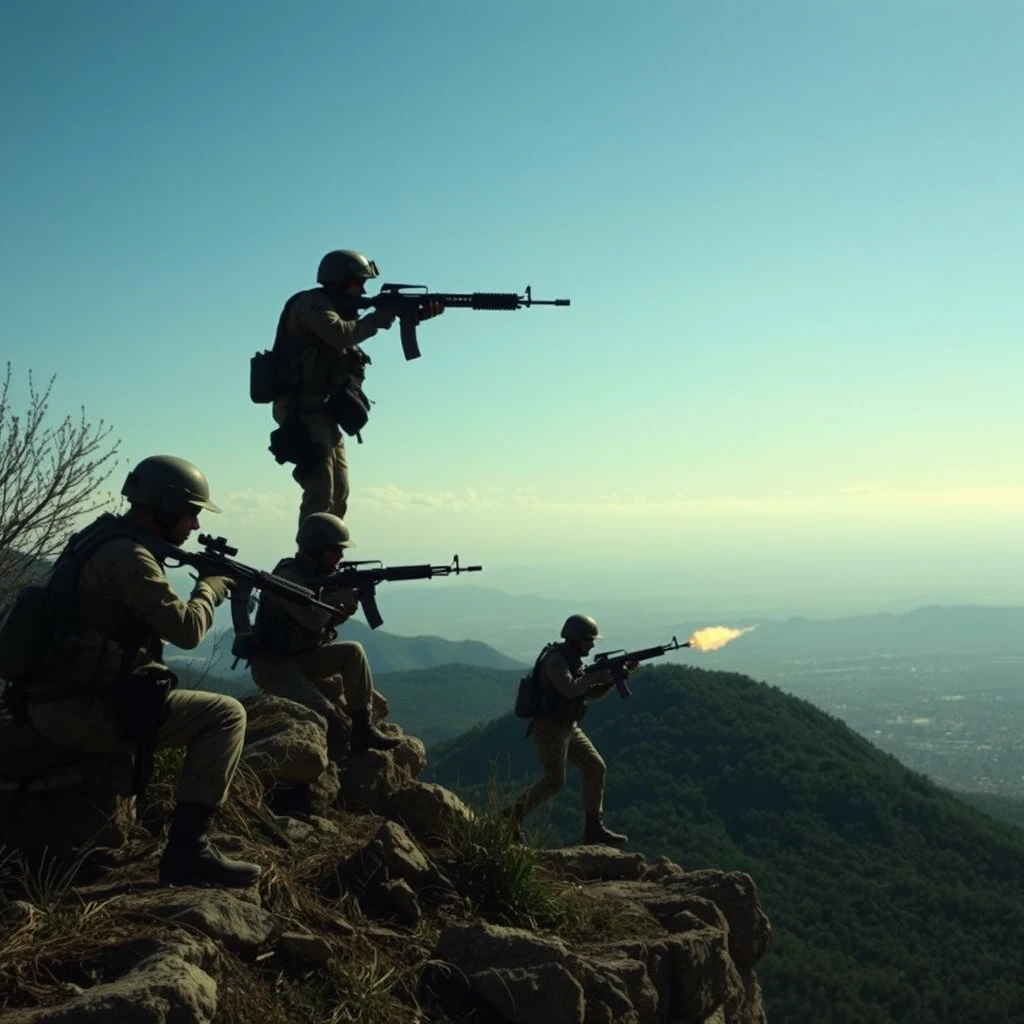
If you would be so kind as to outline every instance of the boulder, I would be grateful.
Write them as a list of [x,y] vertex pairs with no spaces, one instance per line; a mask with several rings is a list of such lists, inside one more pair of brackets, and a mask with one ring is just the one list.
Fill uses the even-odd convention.
[[457,795],[437,784],[415,780],[405,784],[392,793],[385,810],[386,816],[401,822],[415,833],[428,836],[444,836],[456,822],[467,822],[473,818],[473,812]]
[[190,927],[216,941],[232,952],[248,955],[255,953],[268,942],[275,930],[274,918],[255,903],[222,890],[184,887],[139,894],[127,894],[116,901],[118,913],[128,916],[136,915],[146,919],[161,918]]
[[207,940],[183,934],[176,934],[158,941],[127,974],[113,981],[98,984],[75,994],[61,1005],[23,1010],[5,1011],[4,1024],[109,1024],[112,1020],[120,1024],[212,1024],[217,1008],[217,983],[207,970],[217,957],[216,948]]
[[[424,746],[418,738],[402,735],[400,746],[388,752],[373,750],[348,757],[340,767],[341,785],[341,802],[344,808],[363,813],[385,813],[392,795],[415,778],[424,767],[426,759]],[[382,729],[390,734],[399,734],[397,727],[385,724]]]
[[315,782],[328,765],[326,722],[322,715],[294,701],[268,695],[262,695],[247,701],[247,727],[243,759],[254,769],[265,784],[305,785]]

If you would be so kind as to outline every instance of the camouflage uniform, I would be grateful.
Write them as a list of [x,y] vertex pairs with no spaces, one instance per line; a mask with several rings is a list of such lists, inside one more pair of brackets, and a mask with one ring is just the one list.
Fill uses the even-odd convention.
[[[339,709],[343,704],[351,717],[353,712],[368,712],[372,706],[374,689],[371,670],[363,647],[357,642],[335,642],[335,626],[344,620],[344,614],[333,615],[315,607],[307,607],[264,593],[261,600],[254,631],[261,651],[251,658],[250,666],[254,682],[264,692],[291,699],[324,715],[328,725],[328,746],[331,757],[336,760],[347,750]],[[307,569],[298,558],[289,558],[278,563],[273,573],[306,586],[316,577],[315,571]],[[330,604],[338,598],[330,590],[321,596]]]
[[588,699],[584,696],[591,688],[606,681],[603,674],[583,675],[581,655],[568,642],[552,646],[542,658],[539,667],[541,683],[541,707],[545,710],[532,719],[531,734],[537,746],[544,774],[543,778],[518,800],[518,815],[525,815],[558,793],[565,786],[567,761],[579,769],[582,778],[584,812],[588,815],[602,814],[606,764],[577,722],[583,717]]
[[344,519],[350,490],[344,437],[333,418],[324,410],[325,403],[334,390],[352,376],[361,382],[366,358],[356,346],[375,335],[380,327],[375,314],[356,319],[347,318],[335,308],[327,289],[317,288],[297,294],[291,299],[284,313],[281,326],[286,344],[301,352],[300,381],[288,395],[273,402],[273,416],[279,425],[296,415],[308,431],[309,441],[317,450],[293,470],[293,478],[304,488],[298,522],[315,512],[329,512]]
[[[180,600],[171,587],[161,565],[142,544],[124,536],[105,543],[84,563],[79,579],[76,631],[92,630],[119,643],[124,649],[128,671],[161,662],[164,640],[186,649],[196,647],[211,628],[218,596],[206,581],[198,580],[187,603]],[[185,746],[187,750],[179,785],[178,799],[212,808],[222,805],[242,751],[246,719],[244,707],[234,698],[204,692],[175,690],[168,695],[166,718],[157,735],[157,747]],[[101,690],[66,697],[71,686],[61,679],[42,676],[29,689],[29,717],[36,729],[51,742],[86,753],[133,752],[136,746],[119,739],[112,695]]]

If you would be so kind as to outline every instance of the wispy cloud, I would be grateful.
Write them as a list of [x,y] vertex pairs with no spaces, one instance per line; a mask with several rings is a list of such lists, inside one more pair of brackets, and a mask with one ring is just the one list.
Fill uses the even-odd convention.
[[280,522],[292,522],[297,514],[299,497],[297,489],[292,497],[277,493],[241,490],[217,497],[227,521],[245,526],[260,524],[264,525]]

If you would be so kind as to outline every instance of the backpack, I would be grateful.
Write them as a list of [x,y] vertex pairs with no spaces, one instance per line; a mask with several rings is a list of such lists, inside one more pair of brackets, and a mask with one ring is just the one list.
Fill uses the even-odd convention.
[[285,354],[285,319],[294,301],[303,293],[299,292],[289,298],[281,312],[272,349],[255,353],[250,360],[250,373],[249,388],[251,401],[256,404],[264,404],[271,403],[287,394],[291,384],[290,366]]
[[71,632],[75,623],[78,577],[87,559],[102,545],[112,539],[134,535],[134,531],[109,512],[71,537],[58,559],[48,580],[44,584],[24,586],[15,596],[0,624],[0,678],[18,687],[24,687],[40,669],[47,655],[55,654],[60,643]]
[[540,653],[531,672],[522,678],[519,682],[514,706],[514,716],[525,719],[532,719],[541,711],[541,689],[540,668],[543,658],[554,645],[549,643]]

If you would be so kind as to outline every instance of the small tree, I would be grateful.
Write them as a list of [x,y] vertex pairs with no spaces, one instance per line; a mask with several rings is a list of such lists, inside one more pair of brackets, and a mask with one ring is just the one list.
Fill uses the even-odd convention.
[[82,408],[77,419],[67,415],[55,426],[50,420],[50,400],[55,378],[51,377],[44,390],[37,389],[30,372],[27,410],[20,415],[11,408],[11,366],[8,362],[0,393],[0,609],[4,609],[10,596],[41,570],[41,563],[57,555],[79,519],[112,506],[113,497],[98,490],[114,470],[119,442],[110,438],[112,428],[102,420],[91,424]]

